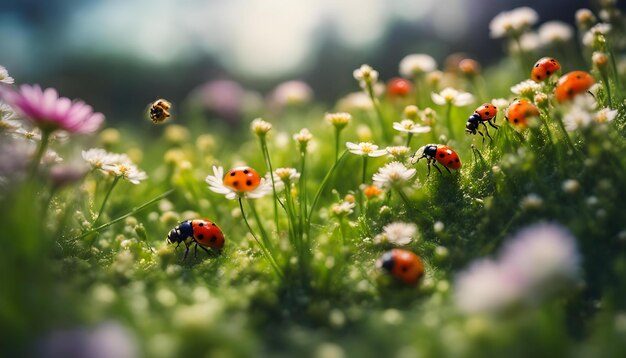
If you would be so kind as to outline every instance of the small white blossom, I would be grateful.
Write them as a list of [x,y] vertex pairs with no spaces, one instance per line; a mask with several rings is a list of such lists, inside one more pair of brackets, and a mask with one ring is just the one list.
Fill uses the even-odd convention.
[[432,93],[431,95],[433,102],[439,105],[444,105],[451,104],[458,107],[462,107],[470,104],[474,101],[474,97],[472,94],[465,92],[461,92],[451,87],[447,87],[439,93]]
[[538,34],[534,32],[527,32],[520,36],[519,43],[515,42],[511,42],[509,45],[509,49],[511,53],[516,53],[516,54],[520,52],[520,45],[521,47],[521,51],[526,53],[535,51],[540,47],[541,41]]
[[251,123],[251,130],[256,134],[260,136],[262,136],[266,134],[272,129],[272,125],[268,122],[267,122],[260,118],[255,118]]
[[351,153],[362,156],[377,157],[383,156],[383,155],[387,154],[386,150],[379,150],[377,145],[367,142],[361,142],[357,144],[350,142],[346,142],[346,146]]
[[578,10],[577,10],[575,14],[575,17],[577,22],[580,26],[584,28],[588,28],[591,24],[595,23],[597,19],[596,18],[592,11],[586,8],[582,8]]
[[511,87],[511,92],[517,95],[531,99],[533,98],[535,94],[541,90],[541,85],[532,80],[525,80]]
[[393,122],[393,128],[398,131],[406,133],[414,133],[412,134],[426,133],[431,131],[431,127],[427,126],[422,126],[416,123],[409,119],[405,119],[400,122]]
[[373,241],[377,243],[388,242],[395,245],[406,245],[410,243],[413,239],[417,233],[417,227],[414,223],[394,222],[383,227],[383,232],[375,237]]
[[565,193],[572,194],[577,193],[580,189],[580,184],[577,180],[573,179],[567,179],[569,180],[565,180],[562,184],[562,189]]
[[226,198],[231,200],[243,196],[252,199],[257,199],[272,193],[272,182],[267,178],[262,178],[260,184],[253,190],[241,193],[225,185],[223,181],[224,175],[224,171],[223,167],[213,166],[213,175],[208,175],[205,180],[209,186],[210,190],[216,193],[225,195]]
[[284,182],[289,181],[290,183],[294,183],[300,176],[300,175],[295,168],[277,168],[275,171],[276,177],[277,175],[279,179]]
[[557,43],[563,43],[568,41],[572,38],[573,34],[573,28],[569,24],[559,21],[548,21],[540,26],[538,30],[538,34],[542,44],[545,45],[549,45]]
[[436,70],[437,65],[435,60],[431,56],[424,54],[412,54],[404,57],[401,61],[399,65],[399,72],[403,77],[410,78],[416,77],[416,76]]
[[373,109],[373,104],[370,98],[366,93],[361,91],[362,92],[354,92],[347,95],[340,99],[337,105],[337,109],[344,111],[367,111]]
[[521,200],[520,206],[524,209],[528,210],[537,209],[541,208],[543,204],[543,199],[538,195],[534,193],[530,193],[532,194],[529,194]]
[[611,109],[607,107],[600,110],[595,113],[593,117],[594,121],[599,124],[603,124],[611,122],[614,120],[618,113],[618,111],[616,110],[611,110]]
[[348,125],[352,118],[351,114],[350,113],[342,112],[338,112],[334,113],[326,113],[325,118],[326,121],[330,124],[339,129],[341,129]]
[[387,153],[393,157],[397,159],[401,159],[405,157],[411,150],[412,149],[406,146],[388,146],[386,149]]
[[361,88],[366,89],[368,84],[374,85],[378,79],[378,72],[370,66],[364,63],[359,69],[354,70],[353,75],[355,79],[359,82]]
[[612,29],[611,25],[607,23],[598,23],[589,29],[583,36],[582,40],[583,44],[587,47],[595,47],[596,41],[599,36],[607,36]]
[[507,99],[503,98],[496,98],[491,100],[491,103],[498,108],[498,110],[502,111],[504,112],[509,105],[509,101]]
[[357,205],[353,202],[345,201],[340,202],[342,203],[336,203],[331,206],[331,213],[337,217],[341,217],[346,216],[352,213],[353,213],[353,208]]
[[132,162],[126,154],[110,153],[103,149],[97,148],[93,148],[86,151],[82,151],[82,156],[85,161],[94,169],[99,169],[105,171],[103,167],[107,165],[124,164],[132,164]]
[[434,232],[437,233],[442,233],[445,228],[444,222],[438,221],[434,223],[433,228]]
[[[573,105],[565,115],[564,114],[563,121],[564,125],[567,131],[572,132],[576,131],[576,130],[589,127],[589,126],[594,120],[593,114],[586,108],[578,105]],[[576,98],[583,97],[584,96],[579,96]]]
[[143,180],[147,179],[147,174],[137,168],[134,164],[127,162],[119,162],[121,163],[108,164],[102,165],[102,170],[106,172],[111,175],[121,178],[130,182],[133,184],[138,184]]
[[299,105],[309,103],[313,97],[313,91],[307,83],[300,81],[288,81],[277,86],[273,91],[270,97],[273,102],[280,107],[294,105]]
[[379,169],[378,172],[373,175],[373,181],[377,186],[385,188],[391,186],[402,185],[408,182],[416,173],[416,169],[412,168],[410,169],[401,163],[396,161],[389,163]]
[[14,82],[14,80],[9,74],[5,67],[1,66],[0,67],[0,83],[9,84],[13,84]]
[[509,11],[501,12],[492,19],[489,25],[490,35],[493,38],[499,38],[505,36],[518,36],[537,22],[539,17],[536,11],[528,7],[521,7]]

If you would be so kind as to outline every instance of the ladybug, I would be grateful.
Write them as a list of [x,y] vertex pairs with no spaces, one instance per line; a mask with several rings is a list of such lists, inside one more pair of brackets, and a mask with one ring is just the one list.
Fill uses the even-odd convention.
[[582,71],[572,71],[561,77],[557,83],[555,90],[555,96],[558,102],[563,102],[571,99],[577,95],[588,91],[595,82],[594,78],[589,73]]
[[412,83],[404,78],[394,78],[388,81],[387,87],[387,91],[390,96],[395,97],[404,97],[408,95],[412,90]]
[[255,189],[260,185],[261,181],[261,176],[253,169],[249,167],[245,166],[240,166],[232,169],[227,172],[223,180],[224,185],[228,186],[238,192],[246,192],[251,191]]
[[176,249],[181,243],[185,243],[186,249],[183,260],[187,257],[190,245],[195,244],[195,253],[197,253],[198,246],[206,252],[209,253],[207,247],[219,251],[223,248],[225,241],[223,233],[221,229],[216,224],[209,220],[205,219],[185,220],[169,232],[166,240],[168,244],[177,244]]
[[537,107],[527,100],[521,99],[513,102],[508,108],[508,112],[506,118],[507,122],[513,123],[523,128],[527,127],[527,118],[532,117],[539,116],[540,113]]
[[541,82],[548,78],[551,75],[557,72],[561,69],[561,65],[556,59],[549,57],[543,57],[536,62],[531,72],[531,79],[537,82]]
[[436,161],[443,165],[446,170],[451,174],[449,168],[456,170],[460,169],[461,165],[462,165],[459,157],[457,153],[446,145],[438,144],[429,144],[422,147],[411,157],[420,156],[414,164],[423,158],[426,158],[428,166],[428,175],[430,175],[430,169],[431,163],[441,174],[442,172],[435,162]]
[[486,133],[489,138],[492,139],[489,133],[485,122],[489,123],[489,125],[498,130],[498,126],[491,122],[493,120],[495,121],[498,110],[497,107],[490,103],[484,103],[476,109],[474,113],[470,116],[466,124],[466,133],[474,134],[479,133],[483,138],[483,143],[485,138],[481,131],[477,129],[480,123],[483,125]]
[[415,285],[424,274],[424,267],[421,259],[415,253],[402,249],[394,249],[383,254],[377,265],[399,280],[408,285]]

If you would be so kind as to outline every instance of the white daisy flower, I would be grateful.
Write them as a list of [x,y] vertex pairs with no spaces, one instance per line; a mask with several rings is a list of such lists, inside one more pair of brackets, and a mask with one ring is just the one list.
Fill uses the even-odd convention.
[[388,242],[395,245],[406,245],[412,242],[413,239],[417,233],[417,227],[414,223],[394,222],[383,227],[383,232],[374,238],[374,242],[381,243]]
[[375,85],[378,79],[378,72],[370,66],[364,63],[360,68],[353,71],[353,75],[355,79],[360,83],[361,88],[366,89],[368,84]]
[[462,107],[470,104],[474,101],[474,97],[472,94],[465,92],[461,92],[451,87],[447,87],[439,93],[432,93],[431,96],[433,102],[439,105],[444,105],[451,104],[458,107]]
[[386,150],[379,150],[377,145],[373,144],[369,142],[361,142],[357,144],[350,142],[346,142],[346,146],[351,153],[362,156],[375,157],[379,157],[387,154]]
[[419,75],[430,72],[436,70],[437,66],[436,62],[433,57],[425,54],[411,54],[406,56],[400,61],[399,68],[399,72],[401,76],[408,78],[413,78]]
[[5,67],[1,66],[0,67],[0,83],[9,84],[13,84],[14,82],[14,78],[11,77]]
[[525,80],[511,87],[511,92],[515,94],[529,99],[533,98],[535,94],[541,90],[541,85],[532,80]]
[[614,120],[618,113],[618,111],[616,110],[611,110],[610,108],[606,107],[596,112],[593,117],[594,121],[599,124],[603,124],[611,122]]
[[224,173],[223,167],[213,166],[213,175],[208,175],[205,180],[209,186],[210,190],[219,194],[223,194],[227,199],[232,200],[242,196],[247,198],[254,199],[260,198],[269,194],[272,193],[272,184],[270,179],[266,177],[261,179],[261,183],[253,190],[246,192],[239,192],[227,186],[223,183]]
[[509,11],[501,12],[492,19],[489,25],[490,35],[493,38],[498,38],[506,36],[518,36],[537,22],[539,17],[536,11],[528,7],[521,7]]
[[103,149],[97,148],[93,148],[86,151],[82,151],[82,156],[85,161],[94,169],[98,169],[103,170],[104,165],[125,164],[133,164],[129,157],[125,154],[110,153]]
[[427,126],[422,126],[416,123],[409,119],[405,119],[400,122],[393,122],[393,128],[398,131],[406,133],[414,133],[412,134],[426,133],[431,131],[431,127]]
[[12,136],[17,139],[25,139],[29,141],[38,142],[42,139],[41,133],[38,129],[28,130],[23,127],[19,126],[19,127],[13,130],[12,132]]
[[538,34],[542,44],[545,45],[549,45],[557,43],[563,43],[568,41],[572,38],[573,34],[573,28],[569,24],[559,21],[548,21],[541,25],[538,30]]
[[391,186],[402,185],[408,182],[416,173],[416,169],[412,168],[410,169],[401,163],[396,161],[389,163],[379,169],[378,172],[373,175],[373,182],[378,186],[384,188]]
[[102,170],[110,174],[128,181],[133,184],[138,184],[143,180],[147,179],[147,174],[137,168],[134,164],[126,162],[118,162],[120,163],[108,164],[103,165]]

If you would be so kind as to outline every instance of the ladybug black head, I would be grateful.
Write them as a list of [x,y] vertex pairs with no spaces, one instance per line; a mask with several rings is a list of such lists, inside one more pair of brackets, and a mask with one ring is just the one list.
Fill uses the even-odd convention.
[[395,264],[395,261],[392,252],[390,251],[391,252],[387,252],[382,256],[381,261],[381,265],[385,270],[390,271],[392,270]]
[[177,243],[181,242],[185,240],[189,237],[193,236],[193,228],[190,221],[184,221],[176,227],[170,231],[167,237],[167,241],[170,243]]
[[480,116],[478,113],[475,113],[471,115],[466,123],[466,131],[467,133],[476,134],[476,129],[478,128]]

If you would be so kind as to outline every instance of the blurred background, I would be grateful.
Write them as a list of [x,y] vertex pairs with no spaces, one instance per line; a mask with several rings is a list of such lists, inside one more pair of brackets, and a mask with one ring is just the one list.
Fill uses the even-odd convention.
[[333,99],[357,88],[351,71],[363,63],[374,65],[384,79],[397,75],[399,60],[407,54],[424,52],[436,57],[440,67],[447,54],[462,52],[488,66],[503,54],[503,41],[489,38],[489,21],[499,12],[520,6],[530,6],[541,14],[540,24],[551,19],[573,23],[576,9],[591,6],[587,0],[391,0],[133,0],[4,0],[0,12],[0,63],[6,67],[18,83],[35,83],[58,88],[62,94],[71,98],[82,98],[107,115],[109,123],[140,115],[148,102],[162,96],[176,103],[185,98],[196,88],[207,81],[230,79],[264,96],[280,82],[292,79],[305,80],[313,89],[316,99],[331,104]]

